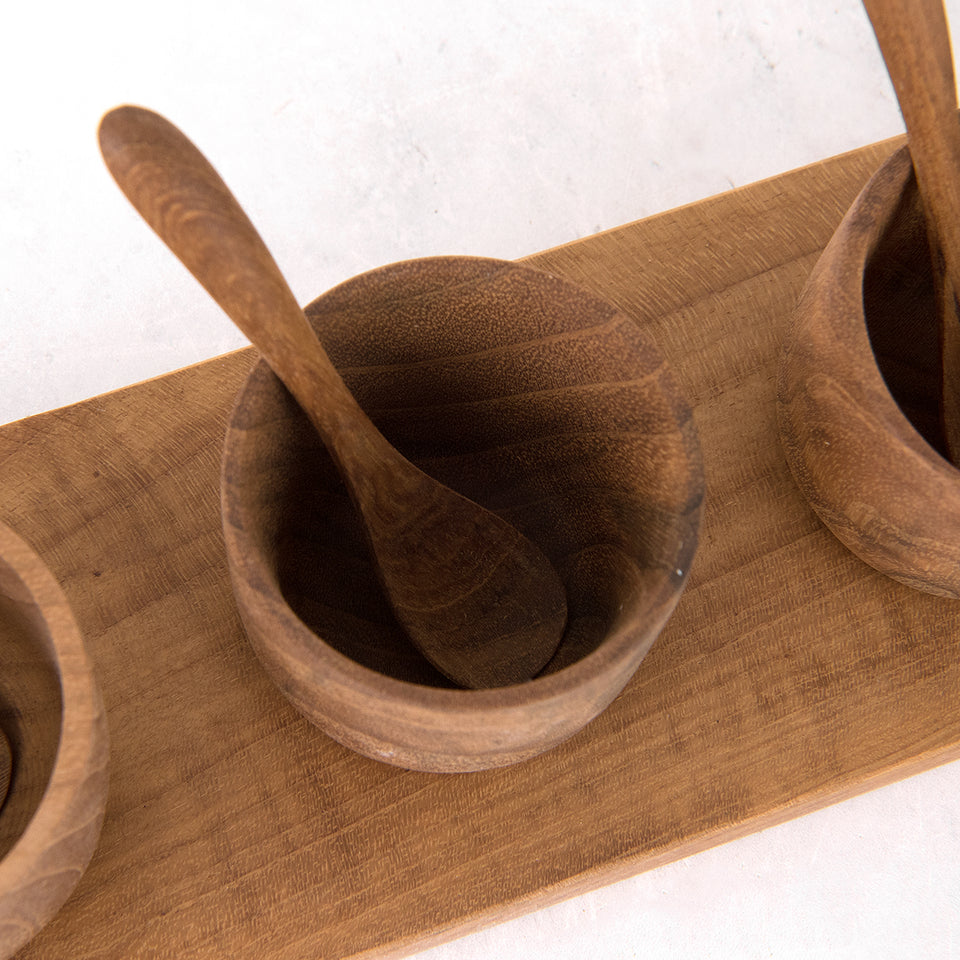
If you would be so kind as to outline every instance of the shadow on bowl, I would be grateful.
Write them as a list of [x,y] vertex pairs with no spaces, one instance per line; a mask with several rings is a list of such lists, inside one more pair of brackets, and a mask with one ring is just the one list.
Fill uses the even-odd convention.
[[879,371],[896,404],[921,436],[942,458],[947,456],[940,412],[940,347],[937,328],[937,300],[925,219],[915,178],[910,169],[902,180],[902,187],[876,244],[865,265],[862,288],[865,324]]
[[560,574],[568,593],[569,623],[559,650],[540,676],[527,683],[476,692],[455,689],[411,645],[397,624],[370,562],[362,530],[329,457],[296,404],[262,361],[242,388],[228,427],[222,473],[224,534],[237,603],[250,639],[270,675],[298,709],[340,742],[370,757],[415,769],[451,772],[500,766],[529,758],[568,738],[604,708],[628,681],[677,603],[695,551],[703,494],[701,456],[691,413],[659,351],[630,319],[594,296],[538,270],[503,261],[447,257],[396,263],[348,281],[313,302],[306,311],[337,368],[380,430],[406,457],[447,485],[501,515],[540,546]]

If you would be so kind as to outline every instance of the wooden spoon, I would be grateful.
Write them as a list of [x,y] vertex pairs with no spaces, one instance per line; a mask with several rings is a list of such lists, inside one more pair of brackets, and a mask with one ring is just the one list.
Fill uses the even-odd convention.
[[911,156],[926,217],[938,298],[942,367],[941,414],[948,455],[954,464],[960,464],[960,323],[955,293],[960,290],[960,133],[955,76],[946,16],[940,0],[863,0],[895,90],[906,127]]
[[213,167],[178,129],[155,113],[127,105],[105,115],[99,130],[101,152],[111,173],[132,204],[251,341],[309,417],[337,465],[363,521],[384,587],[400,622],[421,652],[452,681],[471,688],[500,686],[529,680],[546,664],[558,646],[566,622],[566,595],[556,573],[538,548],[499,517],[431,479],[401,456],[385,439],[359,407],[318,340],[261,238]]

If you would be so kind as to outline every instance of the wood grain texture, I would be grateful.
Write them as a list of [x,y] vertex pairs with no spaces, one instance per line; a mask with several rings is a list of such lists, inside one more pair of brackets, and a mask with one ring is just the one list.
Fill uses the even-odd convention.
[[8,791],[12,766],[12,756],[8,740],[0,729],[0,809],[2,807]]
[[4,783],[0,803],[0,957],[9,958],[45,925],[69,896],[94,851],[104,813],[107,783],[107,734],[102,702],[78,629],[63,593],[39,557],[10,529],[0,524],[0,728],[11,781]]
[[[99,131],[101,151],[109,170],[131,203],[257,348],[268,365],[295,398],[325,446],[356,509],[385,594],[411,642],[438,670],[463,687],[479,689],[519,684],[537,675],[555,655],[567,622],[566,594],[557,572],[538,546],[495,512],[483,508],[403,457],[358,405],[296,301],[267,248],[235,198],[208,161],[180,130],[152,111],[126,105],[104,116]],[[404,343],[410,336],[388,312],[366,328],[373,352],[382,344]],[[245,524],[255,526],[273,511],[271,491],[261,504],[246,498]],[[309,516],[318,510],[307,492],[296,510]],[[243,488],[244,472],[236,470],[226,479],[229,486]],[[257,605],[260,591],[253,588],[247,599]],[[239,578],[236,589],[247,592],[251,584]]]
[[501,517],[539,548],[562,578],[571,617],[558,651],[534,681],[494,690],[455,691],[409,643],[388,610],[347,492],[309,424],[264,362],[251,375],[232,414],[225,442],[223,489],[224,537],[239,608],[259,658],[293,703],[339,741],[377,759],[419,770],[450,772],[484,769],[528,759],[574,734],[618,694],[648,650],[681,595],[696,548],[703,496],[702,460],[690,409],[657,347],[622,311],[567,281],[516,263],[473,257],[437,257],[401,262],[351,279],[313,302],[306,311],[352,390],[392,444],[430,475]]
[[942,290],[931,263],[924,212],[913,176],[909,152],[904,148],[876,173],[840,225],[806,285],[784,346],[778,391],[778,418],[788,461],[800,486],[819,516],[854,553],[893,579],[939,596],[960,598],[960,473],[946,458],[947,447],[938,415],[939,348],[936,319]]
[[960,126],[957,122],[956,81],[946,15],[941,0],[863,0],[895,90],[907,130],[908,143],[927,225],[927,235],[937,293],[937,309],[929,320],[937,325],[940,339],[941,414],[945,444],[952,463],[960,463],[960,331],[956,293],[960,288]]
[[0,429],[1,513],[30,537],[69,595],[94,660],[111,722],[111,800],[97,853],[71,899],[21,958],[267,958],[397,956],[710,846],[960,755],[960,607],[890,581],[856,558],[823,526],[795,486],[776,436],[775,391],[778,351],[803,283],[855,195],[895,145],[887,143],[538,255],[530,262],[600,293],[654,337],[691,400],[702,445],[708,493],[699,551],[684,595],[658,641],[616,701],[577,736],[538,758],[502,770],[447,776],[408,772],[369,760],[338,745],[300,716],[277,691],[247,643],[232,603],[218,517],[219,461],[226,416],[254,355],[242,352],[95,400]]

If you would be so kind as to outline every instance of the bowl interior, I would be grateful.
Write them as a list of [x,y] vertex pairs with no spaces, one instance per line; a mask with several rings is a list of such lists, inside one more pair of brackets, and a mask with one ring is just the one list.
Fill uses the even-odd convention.
[[0,807],[0,861],[23,833],[39,806],[53,769],[60,740],[62,716],[62,695],[55,653],[49,633],[36,607],[20,598],[25,589],[14,570],[0,557],[0,664],[0,728],[9,746],[11,758],[10,779],[6,799]]
[[908,151],[905,147],[892,154],[866,184],[818,260],[799,300],[780,361],[777,409],[780,435],[787,460],[804,496],[828,528],[857,556],[894,580],[937,596],[960,597],[960,489],[957,471],[946,456],[940,420],[940,351],[932,261]]
[[12,757],[9,744],[1,727],[0,730],[0,809],[2,809],[7,793],[10,777],[12,762]]
[[[476,258],[433,258],[392,265],[350,280],[313,302],[306,311],[333,361],[365,410],[400,452],[447,485],[506,518],[539,545],[558,570],[568,590],[569,622],[563,643],[545,673],[557,672],[596,650],[618,620],[658,608],[680,592],[695,549],[703,488],[699,448],[689,408],[657,349],[624,314],[571,284],[518,264]],[[225,507],[242,536],[257,577],[275,585],[288,605],[317,636],[355,662],[393,678],[436,687],[451,685],[411,647],[395,620],[370,563],[363,532],[332,462],[303,414],[263,362],[252,371],[234,410],[225,458],[225,478],[234,477]]]
[[10,780],[0,811],[0,957],[10,957],[53,917],[80,879],[95,849],[104,815],[107,789],[108,735],[99,691],[75,620],[62,590],[41,559],[11,530],[0,523],[0,730],[11,755]]
[[911,171],[889,211],[889,216],[877,243],[865,263],[863,281],[863,306],[867,330],[879,370],[892,397],[915,429],[938,454],[947,457],[939,410],[940,346],[937,333],[936,296],[928,236],[916,181]]

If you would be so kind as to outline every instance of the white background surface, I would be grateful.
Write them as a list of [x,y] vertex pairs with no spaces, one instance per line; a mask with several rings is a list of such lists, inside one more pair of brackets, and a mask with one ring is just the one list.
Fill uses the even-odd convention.
[[[240,347],[245,342],[129,207],[102,167],[94,136],[100,114],[120,102],[140,103],[166,114],[206,151],[258,225],[301,302],[364,269],[407,257],[449,253],[517,257],[806,164],[902,131],[900,117],[865,15],[855,0],[756,0],[711,4],[689,0],[472,1],[302,0],[170,0],[162,4],[63,1],[13,5],[3,14],[0,87],[4,92],[0,168],[0,423],[78,400]],[[424,953],[429,960],[568,958],[960,957],[960,764],[954,764]],[[960,0],[948,6],[960,26]]]

